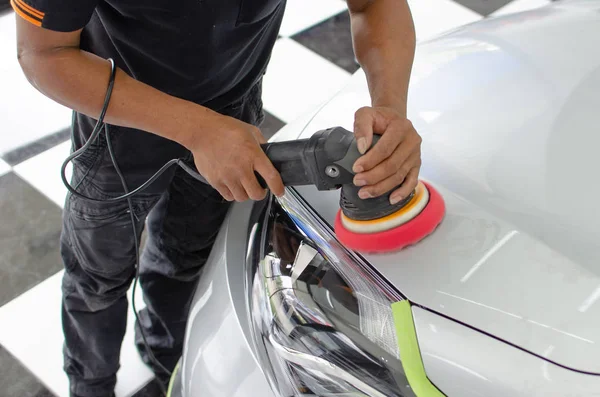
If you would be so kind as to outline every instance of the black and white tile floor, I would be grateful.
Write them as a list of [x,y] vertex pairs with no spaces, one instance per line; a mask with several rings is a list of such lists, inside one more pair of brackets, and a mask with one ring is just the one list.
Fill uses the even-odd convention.
[[[60,312],[60,279],[62,266],[58,250],[61,210],[66,191],[60,182],[59,167],[69,151],[69,133],[70,111],[44,97],[28,84],[16,61],[15,17],[9,9],[0,14],[0,397],[36,397],[67,396],[67,381],[62,371]],[[342,87],[350,75],[358,69],[353,56],[348,17],[343,0],[288,0],[285,18],[264,83],[264,106],[268,113],[263,132],[269,135],[313,109]],[[444,31],[485,17],[516,12],[545,5],[549,0],[414,0],[410,2],[419,41]],[[133,347],[132,334],[128,331],[123,346],[116,396],[153,396],[152,375],[142,363]]]

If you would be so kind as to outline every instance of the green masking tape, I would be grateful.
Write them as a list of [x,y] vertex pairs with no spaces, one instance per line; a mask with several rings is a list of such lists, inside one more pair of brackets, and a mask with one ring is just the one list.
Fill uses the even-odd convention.
[[181,361],[178,361],[172,373],[172,375],[169,382],[167,393],[167,397],[171,397],[176,376],[180,368],[180,365]]
[[401,361],[405,374],[414,393],[419,397],[446,397],[436,386],[431,383],[426,374],[423,363],[421,354],[418,343],[410,302],[408,300],[404,300],[391,305],[400,353]]

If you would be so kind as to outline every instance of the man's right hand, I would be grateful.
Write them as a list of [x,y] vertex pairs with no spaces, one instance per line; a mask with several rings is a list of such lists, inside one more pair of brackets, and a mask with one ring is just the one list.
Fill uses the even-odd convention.
[[231,117],[213,113],[208,119],[204,118],[202,132],[191,131],[189,141],[186,145],[194,156],[195,163],[199,172],[207,181],[213,187],[228,201],[262,200],[266,195],[266,190],[261,187],[256,177],[255,172],[262,176],[269,188],[275,195],[280,196],[284,194],[284,186],[280,175],[259,145],[266,142],[265,138],[257,127]]

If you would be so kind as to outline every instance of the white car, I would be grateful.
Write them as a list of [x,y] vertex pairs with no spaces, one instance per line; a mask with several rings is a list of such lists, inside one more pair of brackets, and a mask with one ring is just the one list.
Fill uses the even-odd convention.
[[[361,255],[346,249],[334,237],[332,225],[338,208],[339,191],[321,192],[312,187],[288,189],[284,199],[233,205],[205,269],[191,309],[183,357],[171,381],[172,397],[368,396],[531,397],[600,396],[600,55],[600,1],[563,1],[529,12],[477,22],[418,45],[409,94],[409,117],[423,138],[421,178],[436,188],[446,201],[446,215],[438,229],[420,243],[395,253]],[[273,140],[305,139],[318,130],[339,125],[351,130],[354,110],[370,103],[364,75],[359,70],[348,85],[317,112],[284,128]]]

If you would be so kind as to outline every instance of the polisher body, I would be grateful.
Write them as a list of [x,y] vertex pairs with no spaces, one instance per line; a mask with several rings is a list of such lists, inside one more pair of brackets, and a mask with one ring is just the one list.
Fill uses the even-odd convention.
[[[335,231],[338,238],[349,248],[364,252],[385,252],[401,249],[406,246],[415,243],[433,231],[441,221],[445,212],[443,198],[433,187],[424,182],[420,181],[415,191],[403,200],[391,205],[389,197],[396,188],[381,196],[369,199],[361,199],[358,195],[360,188],[353,184],[354,173],[352,169],[354,162],[361,156],[353,133],[341,127],[336,127],[319,131],[308,139],[269,143],[261,146],[281,175],[284,185],[289,186],[314,185],[319,190],[341,189],[340,208],[335,224]],[[266,188],[266,183],[257,175],[261,184]],[[376,134],[373,144],[380,138]]]

